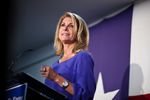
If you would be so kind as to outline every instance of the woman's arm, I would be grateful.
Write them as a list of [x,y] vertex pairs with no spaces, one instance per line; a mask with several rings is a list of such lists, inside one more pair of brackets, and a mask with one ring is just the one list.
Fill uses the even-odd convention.
[[52,68],[46,65],[42,67],[41,72],[42,76],[55,82],[67,91],[72,95],[74,94],[72,83],[67,80],[63,77],[55,72]]
[[[73,88],[72,83],[67,80],[63,77],[58,74],[57,74],[54,80],[54,82],[56,82],[58,84],[68,92],[72,95],[74,95],[74,91]],[[66,85],[66,86],[65,87],[65,85]]]

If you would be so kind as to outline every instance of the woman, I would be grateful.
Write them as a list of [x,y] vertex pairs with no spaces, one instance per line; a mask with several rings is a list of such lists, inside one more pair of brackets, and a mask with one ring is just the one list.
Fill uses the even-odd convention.
[[62,93],[67,96],[69,100],[92,100],[93,98],[96,86],[95,81],[93,70],[94,64],[93,60],[90,53],[87,50],[89,42],[89,31],[87,26],[84,20],[78,15],[74,13],[68,12],[66,12],[59,20],[56,31],[55,35],[55,39],[54,46],[56,50],[56,55],[60,56],[58,60],[59,61],[54,62],[51,67],[47,66],[42,67],[41,72],[42,76],[46,78],[45,80],[45,84],[54,89]]

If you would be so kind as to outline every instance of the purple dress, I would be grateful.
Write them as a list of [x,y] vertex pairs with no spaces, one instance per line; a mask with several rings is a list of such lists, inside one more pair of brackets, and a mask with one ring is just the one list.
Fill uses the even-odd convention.
[[74,92],[74,94],[73,96],[67,92],[64,88],[60,87],[59,85],[52,81],[47,79],[45,79],[45,84],[50,87],[59,92],[67,96],[68,98],[68,100],[92,100],[93,98],[96,87],[96,85],[94,75],[93,68],[94,70],[94,63],[92,57],[89,52],[85,51],[81,51],[76,54],[76,55],[69,59],[63,62],[59,63],[59,60],[52,64],[52,68],[60,75],[62,76],[67,80],[72,83]]

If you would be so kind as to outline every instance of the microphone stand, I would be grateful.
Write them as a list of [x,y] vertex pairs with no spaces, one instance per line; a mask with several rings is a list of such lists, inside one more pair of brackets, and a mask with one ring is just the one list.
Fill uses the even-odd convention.
[[15,76],[18,74],[16,73],[14,68],[17,63],[18,59],[22,57],[25,53],[33,51],[33,49],[28,49],[20,53],[16,56],[15,55],[15,59],[13,59],[8,67],[6,72],[7,74],[7,86],[9,87],[11,84],[16,83],[17,83],[17,80],[15,80]]

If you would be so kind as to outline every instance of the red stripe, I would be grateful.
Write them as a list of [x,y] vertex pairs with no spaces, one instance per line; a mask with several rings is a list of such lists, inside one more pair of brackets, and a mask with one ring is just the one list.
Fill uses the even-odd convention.
[[128,100],[150,100],[150,94],[146,94],[142,95],[132,96],[129,96]]

